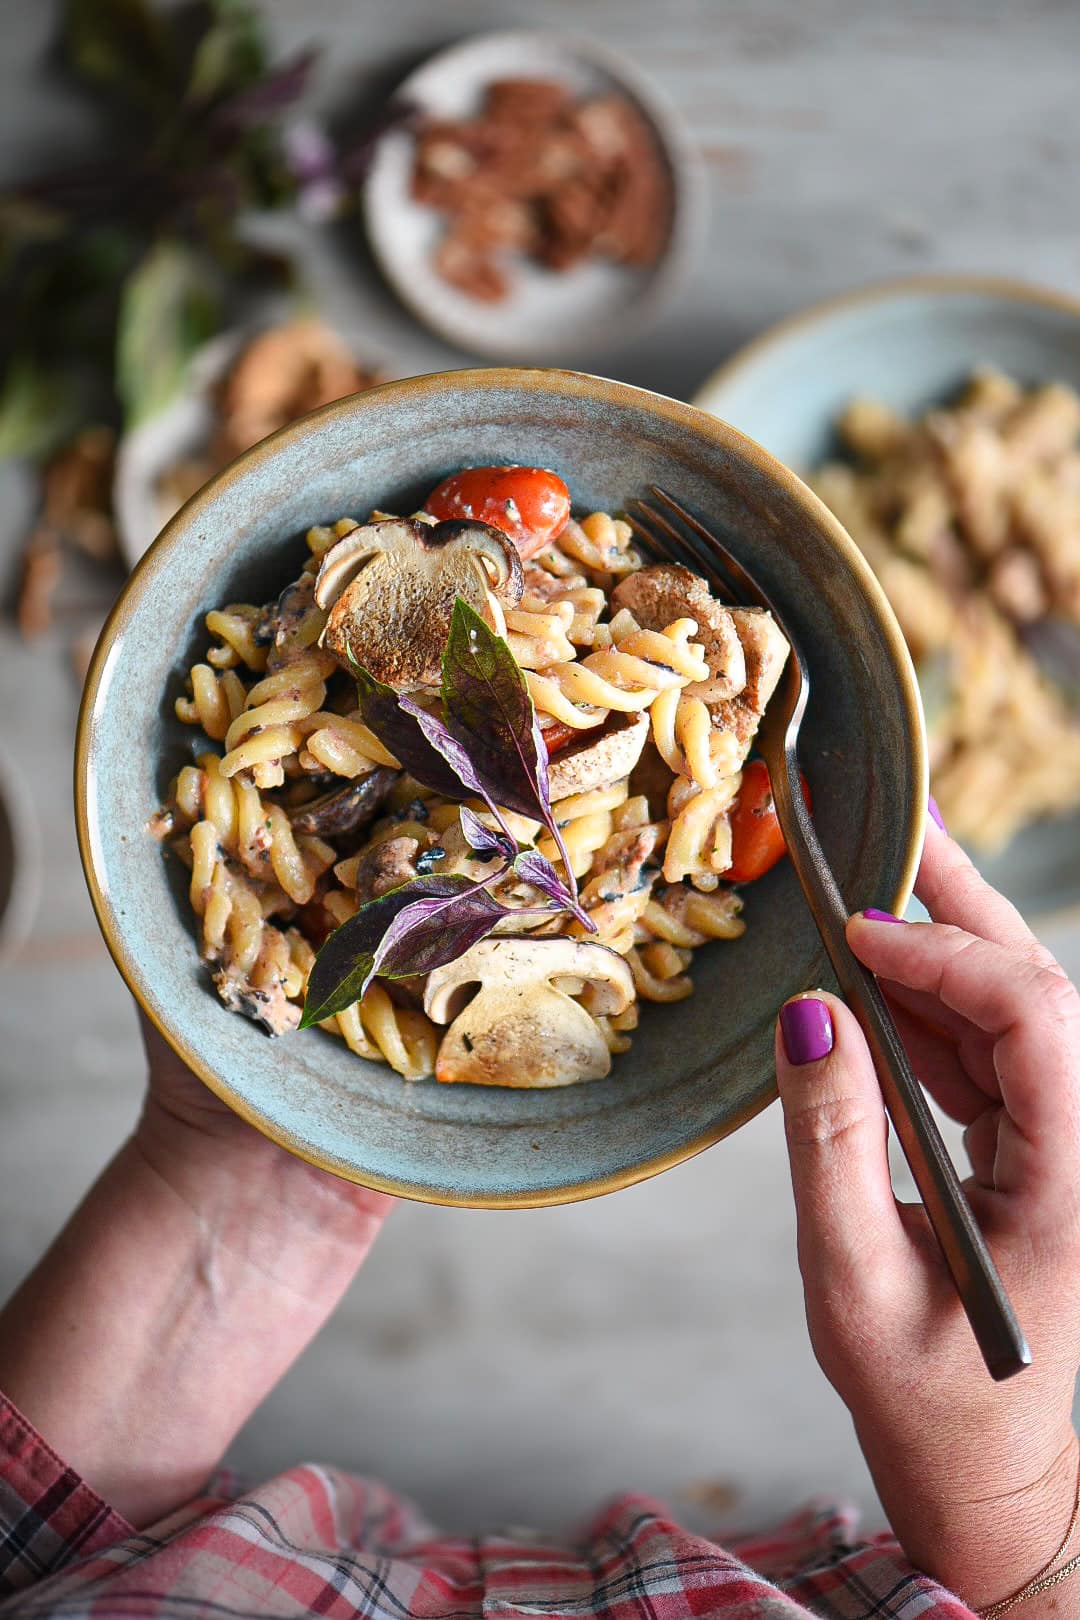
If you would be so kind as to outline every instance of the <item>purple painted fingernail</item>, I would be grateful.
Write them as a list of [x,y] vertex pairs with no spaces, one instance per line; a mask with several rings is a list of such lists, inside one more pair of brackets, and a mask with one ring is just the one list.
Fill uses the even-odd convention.
[[805,996],[786,1002],[780,1011],[779,1018],[784,1047],[789,1061],[794,1065],[801,1065],[820,1060],[832,1051],[834,1042],[833,1025],[827,1004],[815,997]]
[[929,796],[928,801],[928,810],[931,817],[940,830],[944,833],[948,832],[938,806],[933,796]]
[[904,919],[886,911],[875,908],[867,908],[861,913],[864,918],[875,922],[892,923],[902,923]]

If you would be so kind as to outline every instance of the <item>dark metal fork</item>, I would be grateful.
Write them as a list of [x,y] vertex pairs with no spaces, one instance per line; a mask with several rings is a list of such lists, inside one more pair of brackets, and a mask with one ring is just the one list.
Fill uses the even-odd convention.
[[844,995],[859,1021],[868,1042],[886,1106],[988,1370],[994,1379],[1006,1379],[1030,1364],[1031,1354],[877,982],[847,945],[845,926],[850,914],[805,806],[799,780],[797,742],[810,691],[809,673],[799,646],[776,603],[726,547],[670,494],[654,484],[650,491],[664,511],[638,500],[627,515],[638,538],[652,555],[689,566],[729,600],[770,611],[791,649],[781,680],[754,740],[768,770],[778,818],[794,869]]

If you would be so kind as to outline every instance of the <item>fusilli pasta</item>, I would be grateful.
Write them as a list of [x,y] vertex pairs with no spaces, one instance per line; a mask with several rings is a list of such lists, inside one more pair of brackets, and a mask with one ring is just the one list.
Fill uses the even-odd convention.
[[[327,616],[313,598],[320,560],[357,524],[346,519],[307,532],[309,558],[297,579],[267,607],[237,602],[207,614],[210,645],[175,704],[177,716],[214,744],[179,770],[166,805],[152,823],[190,869],[189,899],[200,926],[201,951],[225,1003],[279,1033],[296,1025],[318,945],[365,903],[423,871],[498,877],[494,893],[529,902],[536,890],[482,860],[463,836],[458,805],[413,782],[360,717],[349,677],[320,643]],[[596,984],[571,975],[556,985],[590,1017],[610,1054],[624,1052],[638,1023],[638,1000],[676,1001],[692,993],[691,955],[708,941],[737,939],[743,930],[738,893],[721,879],[731,860],[730,812],[739,788],[741,759],[696,686],[710,678],[710,663],[689,615],[648,629],[625,607],[613,612],[612,588],[642,565],[626,522],[594,511],[525,564],[521,600],[505,610],[505,634],[553,747],[605,734],[606,722],[650,712],[652,758],[664,787],[636,792],[625,774],[568,792],[552,807],[564,849],[536,821],[506,812],[511,834],[558,866],[565,853],[595,933],[568,915],[524,911],[517,933],[562,934],[604,945],[627,959],[635,998],[619,1013]],[[375,979],[358,1002],[321,1025],[361,1057],[386,1062],[407,1081],[433,1074],[443,1034],[420,1007],[416,987]],[[372,802],[361,823],[320,822],[321,805],[340,799],[334,783],[371,790]],[[482,821],[495,825],[485,804],[469,805]]]

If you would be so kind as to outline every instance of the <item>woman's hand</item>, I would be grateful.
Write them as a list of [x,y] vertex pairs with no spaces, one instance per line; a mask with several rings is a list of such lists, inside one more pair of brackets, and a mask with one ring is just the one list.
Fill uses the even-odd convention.
[[[148,1089],[133,1145],[157,1175],[218,1232],[220,1241],[245,1254],[266,1272],[304,1293],[318,1288],[319,1256],[333,1243],[359,1264],[375,1239],[393,1203],[391,1196],[349,1183],[303,1161],[265,1137],[233,1111],[194,1075],[141,1014],[140,1026],[148,1060]],[[282,1275],[290,1256],[298,1263]],[[299,1246],[285,1239],[301,1238]]]
[[[957,845],[930,825],[916,890],[935,922],[905,925],[856,915],[847,932],[852,949],[882,982],[917,1074],[941,1108],[963,1124],[972,1171],[966,1190],[1032,1348],[1034,1365],[1006,1383],[994,1384],[986,1371],[923,1210],[894,1200],[887,1161],[887,1125],[877,1080],[859,1026],[843,1003],[823,993],[789,1003],[782,1009],[775,1050],[798,1215],[799,1251],[812,1344],[822,1368],[851,1411],[863,1450],[895,1532],[911,1560],[975,1605],[987,1605],[1023,1585],[1053,1553],[1068,1527],[1077,1493],[1077,1443],[1071,1412],[1080,1348],[1080,996],[1010,904],[984,883]],[[1062,1612],[1080,1612],[1080,1574],[1052,1593]]]
[[231,1112],[198,1081],[155,1033],[143,1025],[150,1067],[148,1095],[139,1124],[40,1263],[0,1314],[0,1386],[59,1453],[122,1514],[138,1526],[150,1524],[190,1498],[207,1480],[237,1432],[329,1316],[372,1245],[393,1199],[337,1179],[286,1152]]

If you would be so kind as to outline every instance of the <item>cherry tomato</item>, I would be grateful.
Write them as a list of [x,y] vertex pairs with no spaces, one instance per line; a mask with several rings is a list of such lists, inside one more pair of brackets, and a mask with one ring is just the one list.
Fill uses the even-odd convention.
[[470,518],[500,528],[514,544],[524,560],[534,556],[563,529],[570,514],[570,497],[566,484],[553,472],[537,467],[497,466],[465,469],[447,478],[427,499],[424,510],[441,521]]
[[563,750],[569,743],[582,737],[582,730],[572,727],[563,722],[555,720],[549,725],[542,728],[542,733],[549,757],[557,754]]
[[[731,818],[732,842],[732,865],[721,875],[730,883],[754,882],[774,866],[786,853],[786,845],[778,823],[767,767],[763,760],[753,760],[744,768],[742,780]],[[803,797],[808,809],[812,808],[809,788],[804,775],[800,772]]]

